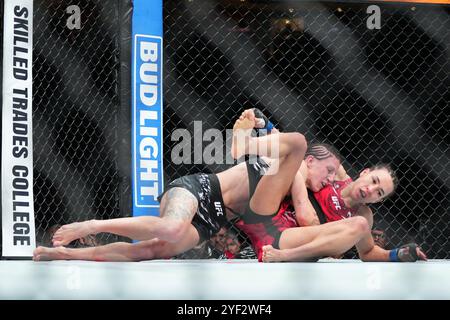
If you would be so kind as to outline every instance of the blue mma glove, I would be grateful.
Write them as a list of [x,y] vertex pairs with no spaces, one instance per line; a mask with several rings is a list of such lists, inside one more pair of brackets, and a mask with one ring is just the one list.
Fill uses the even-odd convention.
[[397,248],[390,251],[389,258],[391,262],[414,262],[420,259],[419,258],[416,248],[417,249],[418,248],[417,244],[413,243],[412,243],[401,246],[400,248]]

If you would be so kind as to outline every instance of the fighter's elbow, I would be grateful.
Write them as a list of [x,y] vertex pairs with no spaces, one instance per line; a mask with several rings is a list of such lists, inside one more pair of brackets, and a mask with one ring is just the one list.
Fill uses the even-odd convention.
[[303,218],[301,217],[297,219],[297,221],[300,227],[304,227],[318,225],[320,224],[319,220],[314,218]]
[[368,262],[375,261],[371,258],[370,251],[368,252],[359,252],[358,254],[361,261],[366,262]]
[[308,221],[304,219],[297,219],[297,224],[298,222],[299,227],[304,227],[309,226]]
[[359,257],[362,262],[370,262],[370,260],[368,256],[366,255],[364,255],[360,254]]

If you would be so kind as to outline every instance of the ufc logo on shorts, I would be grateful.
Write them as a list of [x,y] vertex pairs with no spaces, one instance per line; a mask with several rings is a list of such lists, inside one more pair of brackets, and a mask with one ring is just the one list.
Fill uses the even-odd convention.
[[336,196],[332,196],[331,198],[334,205],[337,210],[342,209],[339,203],[339,201],[337,197]]
[[214,205],[217,213],[217,216],[223,215],[223,211],[222,208],[221,203],[216,201],[215,203],[214,201]]

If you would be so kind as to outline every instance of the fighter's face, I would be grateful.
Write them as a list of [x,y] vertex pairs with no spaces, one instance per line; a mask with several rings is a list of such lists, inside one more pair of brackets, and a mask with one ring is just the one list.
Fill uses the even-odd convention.
[[314,192],[320,191],[324,187],[328,184],[334,181],[336,173],[340,165],[339,161],[336,157],[332,156],[323,160],[319,160],[312,156],[308,156],[305,160],[308,167],[307,187]]
[[351,196],[355,203],[364,203],[366,204],[380,202],[393,191],[394,187],[393,181],[391,176],[386,169],[378,169],[371,171],[369,169],[365,169],[360,175],[358,179],[353,182],[350,196]]

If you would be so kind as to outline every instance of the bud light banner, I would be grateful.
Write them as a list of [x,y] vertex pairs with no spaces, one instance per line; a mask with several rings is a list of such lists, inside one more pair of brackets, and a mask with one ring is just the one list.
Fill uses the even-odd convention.
[[132,143],[133,215],[159,215],[159,204],[157,200],[158,195],[163,191],[163,180],[162,119],[163,94],[162,85],[163,48],[162,35],[162,0],[134,0],[133,21],[132,25],[133,31],[132,57],[133,61],[132,76]]

